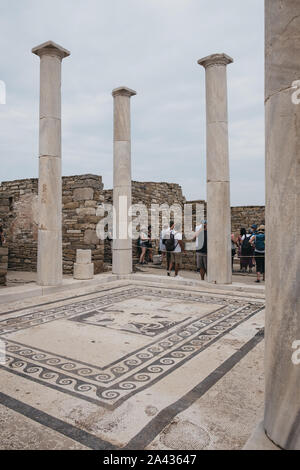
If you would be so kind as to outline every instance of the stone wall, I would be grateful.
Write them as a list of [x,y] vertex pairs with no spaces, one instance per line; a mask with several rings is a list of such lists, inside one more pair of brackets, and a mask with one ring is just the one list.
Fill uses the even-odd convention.
[[[8,267],[8,249],[6,245],[6,243],[3,247],[0,243],[0,285],[5,285],[6,283],[6,278]],[[9,212],[10,201],[9,198],[4,196],[5,195],[0,194],[0,226],[1,228],[4,224],[8,216]]]
[[96,236],[96,228],[97,224],[101,218],[96,215],[97,206],[104,202],[102,177],[90,174],[70,177],[63,177],[63,273],[68,274],[73,274],[73,265],[76,259],[76,249],[92,249],[92,259],[95,274],[102,272],[104,269],[104,243]]
[[8,248],[0,246],[0,285],[6,285],[6,278],[8,267]]
[[232,207],[231,211],[232,233],[240,232],[240,228],[250,228],[254,224],[260,225],[265,223],[265,206],[240,206],[238,207]]
[[13,270],[26,271],[36,271],[37,247],[37,203],[38,179],[28,179],[9,182],[5,182],[0,185],[0,194],[9,200],[9,204],[5,213],[0,213],[6,233],[7,243],[9,250],[8,268]]
[[[104,200],[102,178],[95,175],[82,175],[78,176],[63,177],[63,256],[63,270],[65,274],[73,274],[73,264],[76,258],[76,249],[91,249],[93,261],[95,265],[95,273],[103,272],[104,250],[104,245],[96,236],[96,225],[101,218],[96,216],[96,206]],[[0,216],[6,232],[7,244],[9,250],[8,269],[22,271],[36,271],[37,259],[38,218],[37,207],[38,179],[29,179],[1,183],[0,188],[0,198],[9,202],[4,209],[0,204]]]

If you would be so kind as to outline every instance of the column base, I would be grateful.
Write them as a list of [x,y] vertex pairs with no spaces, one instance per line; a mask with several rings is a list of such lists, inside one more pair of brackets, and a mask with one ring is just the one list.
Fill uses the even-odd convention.
[[37,284],[41,286],[60,286],[63,280],[62,271],[62,240],[60,231],[43,230],[39,230],[38,235],[38,252],[37,275]]
[[265,432],[263,421],[261,421],[255,429],[243,448],[243,450],[282,450],[272,442],[267,436]]
[[112,271],[113,274],[122,275],[127,274],[131,274],[132,272],[132,251],[131,249],[129,250],[113,250]]

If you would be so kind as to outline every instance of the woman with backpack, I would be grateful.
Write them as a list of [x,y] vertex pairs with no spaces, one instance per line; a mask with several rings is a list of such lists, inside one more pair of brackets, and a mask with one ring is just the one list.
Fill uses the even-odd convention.
[[252,268],[253,247],[252,246],[250,242],[251,236],[251,234],[247,234],[246,229],[241,227],[239,243],[240,251],[240,266],[241,272],[247,272],[248,265],[249,267],[249,273]]
[[260,281],[261,273],[263,276],[263,280],[265,280],[265,226],[261,225],[258,229],[256,233],[251,237],[251,243],[254,247],[254,255],[256,263],[257,276],[257,280],[255,282],[259,283]]

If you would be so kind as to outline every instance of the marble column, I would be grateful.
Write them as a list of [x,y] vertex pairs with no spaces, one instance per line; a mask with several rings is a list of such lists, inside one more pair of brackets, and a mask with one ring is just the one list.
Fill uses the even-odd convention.
[[128,233],[128,228],[130,221],[128,210],[131,205],[131,133],[130,110],[130,97],[136,95],[136,92],[126,87],[120,87],[113,90],[112,94],[114,99],[114,151],[113,202],[115,210],[115,238],[113,242],[113,249],[112,272],[119,275],[130,274],[132,271],[132,240]]
[[264,427],[267,435],[273,442],[282,448],[300,450],[300,265],[300,117],[299,84],[295,86],[294,82],[300,80],[300,2],[296,0],[265,0],[266,39],[265,62],[266,85],[265,96],[266,120],[266,288],[265,371],[266,382]]
[[226,66],[234,60],[225,54],[214,54],[197,61],[205,68],[206,76],[206,100],[207,154],[207,210],[208,232],[208,269],[207,278],[208,282],[220,284],[230,284],[232,280],[231,241],[231,220],[230,197],[229,160],[228,137],[227,85],[227,73]]
[[39,214],[38,235],[38,261],[37,266],[38,284],[42,286],[59,286],[62,282],[62,185],[61,162],[61,67],[62,59],[70,55],[70,52],[50,40],[32,49],[32,52],[40,57],[40,103],[39,148],[39,163],[38,210]]

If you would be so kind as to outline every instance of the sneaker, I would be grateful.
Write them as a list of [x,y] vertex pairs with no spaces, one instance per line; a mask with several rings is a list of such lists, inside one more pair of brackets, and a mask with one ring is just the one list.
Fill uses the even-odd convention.
[[258,280],[255,280],[255,283],[260,283],[260,280],[256,279]]

